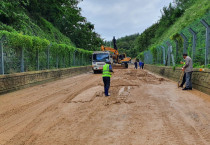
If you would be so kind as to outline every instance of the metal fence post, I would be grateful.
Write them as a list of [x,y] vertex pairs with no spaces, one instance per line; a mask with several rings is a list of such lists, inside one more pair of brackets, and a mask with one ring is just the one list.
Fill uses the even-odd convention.
[[58,70],[58,61],[59,57],[58,59],[58,53],[56,56],[56,67]]
[[66,68],[65,57],[65,55],[63,55],[63,68]]
[[39,49],[37,49],[36,54],[37,67],[37,71],[39,71],[40,68],[39,63]]
[[6,36],[2,36],[2,38],[0,40],[0,48],[1,62],[1,72],[0,72],[3,76],[4,74],[4,58],[3,45],[3,41],[5,40]]
[[24,72],[24,48],[21,48],[21,72]]
[[158,58],[158,64],[161,64],[161,58],[162,52],[161,51],[161,47],[159,45],[158,50],[159,53]]
[[81,58],[81,53],[79,53],[79,65],[80,67],[82,62],[80,61],[82,61]]
[[146,59],[147,61],[147,55],[145,51],[144,53],[144,63],[147,63]]
[[86,65],[86,64],[87,58],[86,60],[87,54],[84,54],[84,65]]
[[196,43],[197,38],[196,33],[192,28],[189,28],[190,33],[193,35],[193,40],[192,53],[192,62],[194,62],[195,55]]
[[49,69],[49,61],[50,63],[49,56],[49,48],[48,46],[47,53],[47,69]]
[[158,48],[159,47],[155,48],[157,53],[156,56],[157,54],[156,58],[156,60],[155,64],[158,64]]
[[187,53],[187,49],[188,41],[187,37],[182,33],[180,34],[181,36],[184,40],[184,42],[183,53]]
[[69,50],[69,67],[71,67],[71,52]]
[[170,64],[170,58],[172,59],[172,63],[174,67],[175,65],[175,64],[173,52],[172,46],[170,42],[168,40],[167,43],[168,47],[169,59],[169,66]]
[[163,50],[163,64],[165,65],[166,64],[165,59],[165,47],[163,46],[161,46]]
[[203,19],[202,18],[201,22],[206,28],[206,42],[205,57],[205,66],[206,68],[209,63],[209,58],[210,60],[209,56],[208,58],[210,46],[210,25]]
[[1,74],[4,75],[4,60],[3,47],[2,41],[0,41],[0,48],[1,62]]
[[161,47],[158,47],[159,55],[159,59],[158,63],[161,64],[162,62],[161,63],[161,58],[162,54]]
[[47,69],[50,69],[50,48],[52,44],[51,42],[47,49]]
[[176,46],[176,55],[175,62],[177,62],[178,58],[178,51],[179,47],[178,49],[179,45],[178,47],[178,42],[179,41],[175,40]]
[[83,55],[82,53],[82,66],[84,66]]
[[83,57],[83,62],[85,66],[86,64],[86,54],[84,54]]
[[76,51],[74,51],[73,58],[73,64],[75,67],[75,55]]
[[78,62],[79,67],[81,64],[80,53],[79,51]]
[[170,66],[171,64],[170,51],[170,43],[168,42],[165,43],[168,45],[167,56],[167,65]]

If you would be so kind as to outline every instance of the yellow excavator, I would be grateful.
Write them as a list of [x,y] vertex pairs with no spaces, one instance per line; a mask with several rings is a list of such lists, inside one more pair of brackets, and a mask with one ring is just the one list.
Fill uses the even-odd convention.
[[[106,47],[102,45],[101,47],[101,51],[108,51],[113,53],[112,56],[114,65],[113,66],[113,67],[118,68],[128,68],[128,63],[132,62],[131,61],[131,58],[130,57],[126,57],[126,54],[125,53],[121,54],[119,54],[118,50],[115,49],[110,47]],[[116,64],[120,64],[120,66],[118,65]]]

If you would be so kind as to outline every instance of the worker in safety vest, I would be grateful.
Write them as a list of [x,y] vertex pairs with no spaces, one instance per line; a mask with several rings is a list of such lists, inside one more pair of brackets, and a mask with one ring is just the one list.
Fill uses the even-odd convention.
[[103,67],[103,76],[102,74],[104,84],[104,88],[105,96],[110,96],[108,92],[109,90],[110,84],[111,72],[113,72],[111,64],[112,63],[108,60],[106,60],[106,63]]

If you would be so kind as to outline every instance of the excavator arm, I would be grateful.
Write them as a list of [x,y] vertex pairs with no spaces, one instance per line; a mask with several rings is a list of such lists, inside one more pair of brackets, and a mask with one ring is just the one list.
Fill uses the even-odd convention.
[[117,57],[119,54],[118,50],[115,49],[110,47],[104,47],[102,44],[101,49],[103,51],[108,51],[113,52]]
[[110,47],[104,47],[102,44],[101,49],[101,51],[107,51],[112,52],[115,54],[111,57],[113,57],[113,61],[116,63],[123,65],[124,65],[125,68],[128,68],[128,63],[130,62],[131,58],[130,57],[126,57],[126,54],[119,54],[118,50],[115,49]]

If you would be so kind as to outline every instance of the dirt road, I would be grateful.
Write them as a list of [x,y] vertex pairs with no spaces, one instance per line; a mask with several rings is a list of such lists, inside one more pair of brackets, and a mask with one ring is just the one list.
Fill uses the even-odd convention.
[[65,79],[50,83],[29,88],[15,92],[0,96],[0,144],[3,145],[64,145],[170,145],[190,145],[194,144],[201,145],[210,145],[210,96],[206,95],[195,90],[184,92],[180,89],[178,89],[176,83],[150,73],[140,70],[126,69],[128,70],[116,70],[112,78],[110,92],[112,97],[103,97],[103,86],[101,74],[95,74],[89,73],[74,77]]

